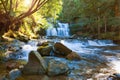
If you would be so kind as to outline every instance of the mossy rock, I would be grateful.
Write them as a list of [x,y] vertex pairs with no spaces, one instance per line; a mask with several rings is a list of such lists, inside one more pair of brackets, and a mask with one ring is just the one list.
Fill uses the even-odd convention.
[[52,46],[46,45],[48,46],[42,46],[38,47],[37,51],[43,56],[50,56],[50,52],[52,51]]
[[72,52],[72,50],[68,48],[64,45],[62,43],[56,42],[58,43],[55,43],[54,47],[54,51],[56,55],[66,56]]

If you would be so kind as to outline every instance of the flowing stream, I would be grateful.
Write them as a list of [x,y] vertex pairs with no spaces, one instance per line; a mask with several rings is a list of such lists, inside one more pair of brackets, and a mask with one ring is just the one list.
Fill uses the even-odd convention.
[[[108,65],[112,67],[111,68],[115,70],[115,72],[120,73],[120,68],[119,70],[120,64],[120,46],[115,44],[110,40],[85,40],[69,39],[64,40],[58,39],[52,39],[52,41],[56,42],[60,42],[66,46],[73,51],[77,52],[80,56],[84,56],[84,57],[88,56],[88,58],[91,58],[91,54],[93,56],[95,55],[96,57],[96,55],[101,57],[101,55],[106,58],[109,63]],[[28,44],[27,44],[23,46],[23,50],[22,50],[24,54],[23,60],[24,59],[28,60],[26,59],[28,59],[29,52],[33,50],[35,51],[37,50],[37,46],[36,46],[38,42],[36,41],[29,41]],[[42,40],[41,42],[47,41],[51,41],[49,40],[45,39],[47,40]],[[101,58],[100,60],[102,60]],[[104,62],[104,59],[103,60]]]
[[[99,64],[106,63],[109,67],[108,69],[106,66],[107,72],[110,73],[120,73],[120,45],[115,44],[110,40],[88,40],[84,39],[86,40],[74,39],[59,39],[64,37],[68,37],[70,36],[69,33],[69,25],[66,23],[58,23],[59,27],[55,28],[53,26],[47,29],[47,37],[51,36],[55,37],[53,36],[56,36],[60,38],[48,39],[32,40],[27,43],[28,44],[23,45],[22,50],[22,51],[24,55],[22,58],[23,59],[28,60],[28,56],[30,51],[35,51],[37,50],[37,46],[38,42],[43,42],[50,41],[55,42],[53,43],[59,42],[63,44],[73,51],[78,53],[78,55],[82,57],[83,60],[85,59],[86,60],[91,63],[89,63],[89,64],[84,61],[82,61],[82,60],[78,62],[77,61],[76,70],[79,69],[80,67],[78,69],[79,62],[81,63],[80,64],[84,65],[82,69],[82,71],[84,67],[86,72],[87,70],[88,72],[90,71],[86,69],[89,68],[86,66],[90,66],[90,69],[92,65],[95,65],[101,63]],[[71,61],[72,65],[71,67],[75,67],[75,64],[76,62],[72,62]],[[104,75],[99,72],[97,73],[100,75]],[[49,53],[53,56],[55,54]],[[92,67],[94,71],[94,69],[96,67]],[[98,79],[101,80],[106,80],[104,79]],[[79,71],[78,75],[80,73]],[[84,64],[86,63],[87,65]],[[95,66],[98,67],[100,66]],[[91,78],[90,80],[92,80]],[[91,61],[93,62],[90,62]],[[103,72],[104,74],[104,71]],[[98,75],[97,76],[98,78]]]

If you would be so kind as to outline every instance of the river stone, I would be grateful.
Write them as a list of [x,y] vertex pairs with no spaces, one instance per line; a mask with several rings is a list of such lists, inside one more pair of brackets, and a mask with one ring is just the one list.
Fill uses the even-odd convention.
[[19,58],[23,55],[22,52],[22,48],[16,51],[14,51],[10,50],[12,51],[8,50],[6,51],[5,54],[5,58],[6,62],[8,60],[14,59],[17,60]]
[[120,74],[118,73],[114,73],[114,74],[109,76],[108,79],[109,80],[120,80]]
[[10,61],[6,62],[6,68],[7,70],[11,70],[17,68],[18,66],[19,65],[15,62],[11,62]]
[[8,74],[4,76],[2,80],[15,80],[19,77],[21,76],[21,71],[18,69],[15,69],[11,70]]
[[81,60],[81,57],[77,54],[79,53],[73,52],[72,52],[66,56],[67,59],[72,60]]
[[42,56],[50,56],[50,52],[52,51],[52,46],[46,45],[48,46],[39,46],[37,50]]
[[57,55],[66,56],[72,52],[72,50],[71,50],[61,43],[57,42],[58,43],[55,43],[54,47],[54,51],[56,54]]
[[57,60],[51,60],[48,65],[48,71],[47,72],[49,76],[54,76],[63,74],[67,73],[67,72],[69,69],[67,64],[61,61]]
[[46,71],[46,67],[47,69],[46,64],[44,60],[39,53],[35,51],[31,51],[29,55],[29,59],[27,64],[24,66],[23,71],[22,69],[23,74],[33,74],[31,75],[36,74],[44,74]]
[[6,60],[15,59],[17,59],[17,54],[13,51],[7,51],[6,50],[5,55]]
[[12,48],[12,52],[13,50],[16,51],[18,50],[21,49],[22,46],[26,44],[25,43],[18,40],[14,40],[8,45],[8,49],[10,52]]

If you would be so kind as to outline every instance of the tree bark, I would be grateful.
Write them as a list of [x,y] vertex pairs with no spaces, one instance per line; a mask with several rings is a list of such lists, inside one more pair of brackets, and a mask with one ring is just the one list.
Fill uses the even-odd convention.
[[116,17],[120,16],[120,0],[115,0],[114,8],[115,12],[115,17]]

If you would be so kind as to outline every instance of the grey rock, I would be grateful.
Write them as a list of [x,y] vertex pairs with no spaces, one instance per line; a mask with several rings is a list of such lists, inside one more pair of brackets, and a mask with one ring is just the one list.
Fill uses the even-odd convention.
[[54,48],[54,52],[57,54],[55,55],[66,56],[72,52],[72,50],[71,50],[61,43],[57,42],[56,44],[55,42]]
[[15,70],[12,70],[9,72],[9,76],[10,80],[14,80],[20,76],[21,76],[21,71],[18,69],[13,69]]
[[33,74],[31,75],[36,74],[45,74],[46,73],[46,69],[47,69],[46,63],[39,53],[35,51],[31,51],[29,55],[29,58],[28,63],[24,66],[23,71],[22,69],[23,74]]
[[69,69],[66,63],[63,62],[58,60],[51,60],[48,65],[48,71],[47,72],[49,76],[54,76],[67,73],[67,72]]
[[21,76],[21,71],[18,69],[14,69],[12,70],[8,73],[8,74],[4,76],[2,80],[17,80],[15,79]]

